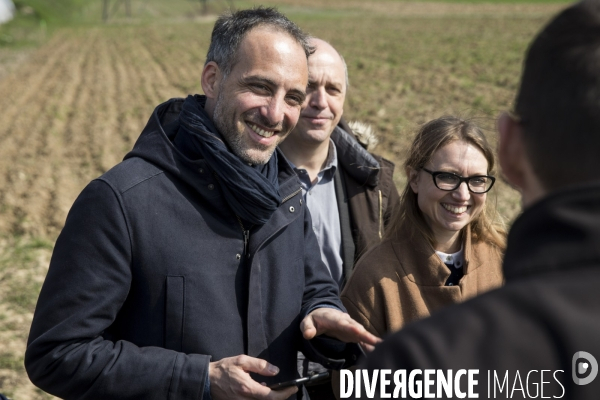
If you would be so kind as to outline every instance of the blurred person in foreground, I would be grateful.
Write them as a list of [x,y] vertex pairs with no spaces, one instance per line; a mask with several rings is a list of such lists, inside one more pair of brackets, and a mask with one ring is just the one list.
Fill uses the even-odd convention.
[[[430,318],[413,324],[386,339],[367,359],[365,366],[370,369],[412,370],[429,368],[457,370],[467,368],[480,369],[480,397],[485,397],[486,372],[491,370],[510,374],[509,385],[513,387],[517,369],[524,382],[527,376],[532,397],[536,392],[530,381],[540,383],[540,371],[546,371],[543,397],[585,400],[597,399],[600,392],[600,380],[597,376],[600,354],[600,202],[600,1],[584,1],[571,6],[562,12],[543,29],[529,48],[513,113],[503,114],[499,120],[499,161],[505,176],[521,193],[524,212],[514,223],[510,231],[503,265],[506,281],[504,287],[457,306],[446,308]],[[513,397],[509,390],[494,398]],[[525,394],[519,390],[513,399]]]
[[307,58],[312,50],[304,33],[283,15],[271,8],[256,8],[222,16],[216,21],[200,81],[205,95],[169,100],[156,108],[136,144],[124,161],[90,184],[81,193],[72,208],[54,250],[49,271],[36,308],[24,363],[32,381],[47,392],[69,399],[284,399],[295,396],[296,386],[274,391],[263,385],[295,379],[297,351],[301,349],[318,362],[339,368],[354,361],[358,347],[344,342],[376,343],[377,339],[343,312],[336,285],[322,261],[297,176],[276,147],[296,125],[304,99],[308,79]]
[[400,208],[383,242],[370,251],[359,261],[353,274],[342,293],[342,300],[351,316],[362,323],[369,331],[380,336],[398,330],[408,323],[426,317],[440,308],[461,302],[500,286],[503,281],[501,261],[505,243],[505,232],[494,220],[495,208],[487,203],[487,196],[495,181],[495,163],[494,154],[483,133],[473,122],[446,115],[422,125],[413,142],[404,165],[407,183],[401,196]]
[[[348,85],[347,68],[342,56],[329,43],[313,37],[309,42],[316,50],[308,58],[309,79],[306,98],[297,126],[279,147],[292,164],[301,181],[304,201],[310,211],[312,222],[321,250],[321,257],[334,279],[341,288],[353,270],[355,260],[369,248],[380,241],[399,197],[392,178],[394,166],[391,162],[369,153],[365,147],[376,139],[370,129],[361,129],[356,136],[351,127],[341,120]],[[312,400],[331,399],[333,395],[330,382],[326,380],[306,388]],[[323,372],[325,368],[306,359],[299,354],[299,370],[303,376],[318,372]],[[364,127],[355,123],[354,128]]]

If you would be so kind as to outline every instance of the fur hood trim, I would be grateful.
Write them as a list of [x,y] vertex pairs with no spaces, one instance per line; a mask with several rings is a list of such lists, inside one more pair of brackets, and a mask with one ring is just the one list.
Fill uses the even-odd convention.
[[379,142],[379,140],[376,135],[372,126],[369,124],[359,121],[349,121],[348,124],[357,140],[367,151],[371,152],[375,149]]
[[338,157],[338,161],[341,166],[353,179],[362,184],[366,184],[375,187],[378,183],[380,167],[379,163],[365,148],[363,144],[358,141],[355,135],[338,125],[332,133],[331,137],[336,147]]

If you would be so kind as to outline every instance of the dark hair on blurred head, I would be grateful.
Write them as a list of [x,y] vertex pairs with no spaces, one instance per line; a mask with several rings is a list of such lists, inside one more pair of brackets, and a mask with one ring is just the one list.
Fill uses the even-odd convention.
[[524,141],[528,157],[537,176],[546,190],[553,190],[570,184],[600,179],[600,0],[578,2],[562,12],[543,29],[531,45],[527,54],[520,86],[516,100],[515,111],[524,131]]
[[227,76],[231,71],[236,61],[236,56],[240,45],[246,34],[255,28],[264,26],[279,30],[291,36],[304,50],[307,57],[315,50],[309,44],[309,36],[305,33],[294,23],[274,8],[265,8],[261,6],[256,8],[227,13],[220,16],[214,26],[211,37],[211,41],[205,63],[213,61],[218,65],[224,75]]
[[[423,168],[438,150],[446,145],[456,141],[464,141],[474,146],[480,150],[488,162],[488,174],[495,175],[495,161],[494,152],[480,128],[471,121],[452,116],[444,116],[428,122],[421,127],[411,145],[407,159],[403,165],[408,176],[411,170],[418,171]],[[419,233],[429,241],[432,246],[436,245],[433,232],[427,223],[418,205],[417,196],[411,188],[409,180],[406,185],[401,195],[401,201],[391,226],[386,232],[386,236],[391,236],[406,223],[411,227],[413,232]],[[500,250],[504,250],[506,232],[501,222],[497,218],[495,207],[489,207],[486,200],[483,210],[470,223],[473,241],[484,241],[494,245]]]

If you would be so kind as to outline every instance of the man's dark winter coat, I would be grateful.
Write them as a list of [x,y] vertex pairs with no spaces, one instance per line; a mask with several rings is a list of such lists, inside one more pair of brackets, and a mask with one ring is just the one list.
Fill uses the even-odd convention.
[[[296,374],[296,351],[304,345],[307,353],[318,361],[321,354],[300,337],[299,322],[315,305],[330,305],[343,310],[335,284],[322,261],[307,209],[303,204],[298,178],[283,156],[279,155],[279,189],[283,202],[266,224],[250,228],[249,241],[245,244],[242,226],[225,201],[218,181],[206,162],[189,160],[172,144],[183,99],[173,99],[157,107],[134,148],[121,163],[88,185],[75,202],[55,246],[49,271],[38,301],[29,338],[25,362],[31,380],[44,390],[66,399],[201,399],[209,362],[241,354],[263,358],[282,369],[277,377],[260,379],[268,383],[293,379]],[[343,361],[321,358],[319,362],[339,367]]]
[[[552,194],[526,210],[517,220],[510,231],[504,263],[506,285],[462,304],[444,309],[431,317],[413,324],[385,339],[365,361],[368,369],[451,369],[455,372],[461,369],[479,369],[477,391],[479,398],[542,398],[540,383],[545,381],[543,397],[583,400],[598,399],[600,391],[600,375],[587,385],[579,385],[574,382],[573,373],[578,364],[588,364],[587,372],[575,377],[582,378],[589,377],[594,363],[574,355],[581,351],[589,353],[595,358],[597,373],[600,353],[600,182],[569,188]],[[497,384],[494,394],[494,370],[501,384],[508,370],[507,388],[500,392]],[[488,395],[488,370],[492,381]],[[536,395],[536,383],[540,392]]]

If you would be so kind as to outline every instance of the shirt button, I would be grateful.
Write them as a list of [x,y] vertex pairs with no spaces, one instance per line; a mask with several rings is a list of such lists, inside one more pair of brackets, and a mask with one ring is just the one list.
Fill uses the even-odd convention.
[[204,171],[204,169],[203,168],[199,168],[198,171],[199,173],[203,173]]
[[209,190],[213,190],[214,189],[214,185],[213,184],[209,184],[208,187]]
[[241,255],[240,254],[236,254],[236,259],[239,260],[241,259]]
[[293,213],[294,211],[295,213],[295,208],[292,206],[290,206],[289,209],[289,211]]
[[448,286],[453,286],[453,283],[450,282],[449,284],[448,282]]
[[300,199],[300,205],[302,205],[302,199]]

